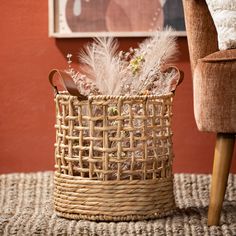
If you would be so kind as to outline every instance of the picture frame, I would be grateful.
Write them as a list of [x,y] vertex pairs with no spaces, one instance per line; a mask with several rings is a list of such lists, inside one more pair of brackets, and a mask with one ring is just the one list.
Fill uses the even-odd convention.
[[119,37],[144,37],[153,35],[153,31],[162,30],[167,26],[170,26],[176,30],[172,33],[178,36],[186,36],[182,4],[182,0],[148,0],[149,4],[144,4],[147,0],[66,0],[48,0],[49,18],[49,36],[57,38],[70,38],[93,37],[104,37],[108,36]]

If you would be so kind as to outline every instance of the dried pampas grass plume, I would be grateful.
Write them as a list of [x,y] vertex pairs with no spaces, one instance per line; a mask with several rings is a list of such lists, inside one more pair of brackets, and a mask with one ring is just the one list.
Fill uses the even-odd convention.
[[80,61],[86,65],[87,69],[86,73],[88,77],[95,79],[95,82],[98,88],[103,94],[110,95],[119,95],[120,91],[120,85],[121,79],[124,75],[126,69],[126,65],[123,61],[119,59],[117,51],[118,49],[118,45],[117,40],[113,40],[115,39],[111,37],[109,38],[95,38],[93,43],[89,44],[85,49],[85,50],[80,53],[79,57]]
[[178,53],[178,49],[177,45],[176,38],[173,34],[173,28],[167,27],[163,31],[155,32],[154,36],[150,38],[145,40],[144,42],[139,45],[139,49],[136,52],[136,57],[142,56],[144,59],[142,63],[138,77],[138,82],[135,87],[136,91],[144,90],[146,85],[150,84],[160,73],[161,66],[174,61],[177,57]]

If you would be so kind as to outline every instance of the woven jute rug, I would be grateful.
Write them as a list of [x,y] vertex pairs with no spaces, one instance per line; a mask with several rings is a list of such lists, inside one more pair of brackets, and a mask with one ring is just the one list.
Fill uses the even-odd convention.
[[182,236],[187,235],[236,235],[236,175],[230,175],[224,204],[222,212],[220,226],[207,227],[207,208],[209,200],[209,191],[210,175],[197,175],[175,174],[175,192],[176,202],[179,209],[171,216],[155,220],[131,222],[122,222],[114,223],[67,220],[56,216],[53,210],[52,200],[53,184],[53,172],[40,172],[42,173],[0,175],[0,235],[18,235],[22,236],[27,235],[105,235],[113,236],[120,235],[178,235]]

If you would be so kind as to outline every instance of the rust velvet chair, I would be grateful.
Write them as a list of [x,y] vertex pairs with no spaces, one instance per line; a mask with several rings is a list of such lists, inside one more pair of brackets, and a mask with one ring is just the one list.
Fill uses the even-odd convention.
[[186,28],[193,79],[194,101],[194,113],[197,126],[200,131],[212,132],[216,132],[216,140],[213,169],[211,187],[210,202],[208,212],[208,225],[218,225],[225,193],[234,148],[236,129],[236,49],[219,51],[218,46],[216,29],[205,0],[183,0]]

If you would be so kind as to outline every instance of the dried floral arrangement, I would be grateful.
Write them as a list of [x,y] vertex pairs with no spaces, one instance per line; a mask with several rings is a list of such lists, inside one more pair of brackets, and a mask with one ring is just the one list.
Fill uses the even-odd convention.
[[86,96],[93,95],[139,95],[148,94],[161,95],[166,94],[171,91],[171,84],[176,72],[175,70],[167,71],[162,70],[167,64],[175,59],[178,53],[176,39],[173,35],[173,31],[171,28],[167,28],[163,31],[157,32],[152,37],[145,40],[140,44],[138,48],[130,48],[128,52],[118,51],[118,42],[112,38],[95,38],[93,42],[87,45],[83,51],[79,55],[79,60],[81,64],[85,66],[83,73],[74,70],[70,65],[72,55],[68,53],[69,70],[66,71],[71,75],[77,86],[81,94]]

